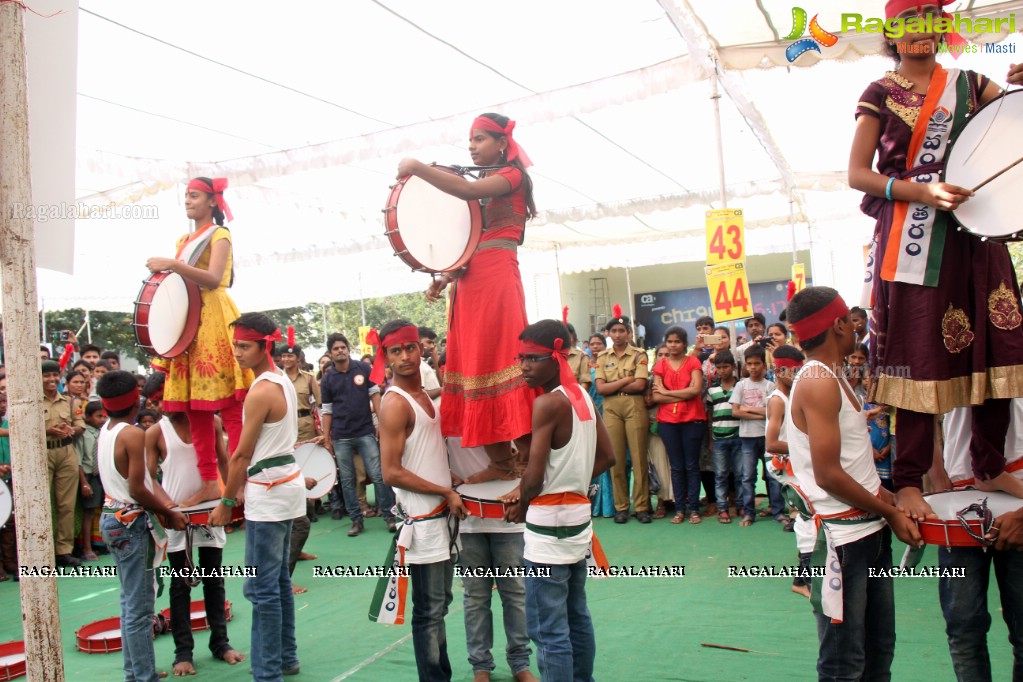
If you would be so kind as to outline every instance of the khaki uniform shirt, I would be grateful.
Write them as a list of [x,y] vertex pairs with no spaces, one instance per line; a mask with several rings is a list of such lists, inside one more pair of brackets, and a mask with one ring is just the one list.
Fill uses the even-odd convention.
[[310,372],[299,370],[298,376],[292,380],[297,396],[297,408],[300,412],[308,410],[309,414],[302,413],[298,418],[299,440],[308,440],[316,437],[315,426],[315,420],[312,413],[317,410],[321,404],[319,384]]
[[567,358],[568,365],[579,382],[589,384],[591,380],[588,362],[588,356],[578,349],[573,347],[570,351]]
[[[80,428],[84,430],[86,425],[81,413],[72,415],[72,404],[69,398],[65,395],[58,393],[55,399],[51,400],[44,395],[43,399],[44,419],[44,430],[63,424],[68,424],[75,428]],[[54,436],[46,435],[47,448],[51,450],[51,446],[56,446],[61,439]]]
[[648,358],[645,351],[630,345],[619,358],[611,346],[597,355],[597,363],[594,380],[603,380],[606,384],[630,377],[636,379],[649,379]]

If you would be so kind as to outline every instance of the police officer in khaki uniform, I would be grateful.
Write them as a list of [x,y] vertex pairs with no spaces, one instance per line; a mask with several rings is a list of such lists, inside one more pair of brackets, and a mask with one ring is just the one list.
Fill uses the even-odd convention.
[[288,343],[278,347],[280,351],[281,367],[293,383],[298,399],[297,403],[298,411],[298,438],[299,442],[312,440],[321,435],[318,419],[318,410],[321,404],[320,393],[320,387],[313,374],[299,369],[299,358],[302,351],[301,347],[294,342],[293,333],[293,328],[288,327],[289,335]]
[[566,327],[569,331],[571,342],[571,347],[567,359],[568,365],[571,370],[585,390],[589,390],[591,379],[589,368],[589,359],[587,355],[578,349],[578,339],[574,326],[570,323],[566,323]]
[[647,452],[649,422],[644,400],[644,395],[649,375],[647,354],[642,350],[632,345],[630,320],[616,311],[617,315],[606,325],[605,330],[612,339],[612,345],[597,356],[595,378],[598,393],[604,397],[604,420],[615,448],[616,462],[611,473],[614,497],[616,523],[627,523],[630,503],[626,470],[626,443],[631,458],[633,479],[632,500],[639,523],[651,523],[651,514]]
[[79,459],[72,441],[84,432],[85,423],[81,415],[72,415],[72,404],[69,398],[59,393],[58,388],[61,372],[60,365],[56,361],[48,360],[42,363],[42,375],[43,401],[46,441],[47,470],[55,500],[56,533],[55,540],[56,563],[60,566],[77,566],[81,561],[72,556],[74,536],[75,509],[79,480]]

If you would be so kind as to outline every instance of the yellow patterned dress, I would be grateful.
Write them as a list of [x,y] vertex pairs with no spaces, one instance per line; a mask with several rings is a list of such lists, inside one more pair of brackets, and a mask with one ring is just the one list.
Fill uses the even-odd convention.
[[[243,399],[254,378],[252,371],[241,369],[234,357],[230,324],[241,315],[226,290],[231,281],[234,254],[230,254],[219,287],[213,290],[201,289],[202,310],[196,337],[185,353],[171,360],[158,359],[153,362],[154,368],[167,373],[163,399],[164,409],[170,411],[200,410],[211,411],[224,409]],[[229,230],[221,227],[214,234],[195,267],[208,270],[213,246],[218,241],[231,239]],[[178,248],[188,239],[187,235],[178,240]]]

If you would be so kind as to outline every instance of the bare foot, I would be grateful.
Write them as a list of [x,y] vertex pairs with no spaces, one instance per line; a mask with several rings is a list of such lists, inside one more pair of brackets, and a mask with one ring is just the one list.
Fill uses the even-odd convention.
[[194,667],[192,662],[188,661],[181,661],[174,664],[173,671],[174,676],[196,675],[197,671]]
[[521,485],[517,485],[513,490],[499,497],[498,500],[503,502],[510,503],[516,503],[519,501],[521,493]]
[[307,552],[301,552],[298,558],[299,561],[305,561],[314,560],[318,559],[318,556],[306,553]]
[[225,652],[221,658],[230,665],[234,665],[245,660],[245,656],[240,652],[234,649],[230,649]]
[[465,479],[465,483],[473,484],[474,483],[480,483],[495,480],[513,480],[518,477],[514,473],[506,469],[500,469],[491,464],[485,469]]
[[805,585],[799,586],[792,585],[791,589],[793,592],[801,595],[809,599],[811,595],[809,587]]
[[529,669],[526,669],[521,671],[514,676],[518,682],[541,682],[533,674]]
[[1010,472],[1004,472],[990,479],[982,480],[979,477],[975,479],[975,487],[981,491],[990,492],[1000,491],[1005,492],[1016,497],[1023,498],[1023,480],[1018,478]]
[[181,502],[181,507],[190,507],[208,501],[220,499],[222,495],[217,480],[204,481],[201,489],[193,495]]
[[167,677],[168,677],[168,673],[164,671],[162,671],[158,673],[158,678],[163,679]]
[[473,682],[490,682],[491,678],[490,672],[486,671],[478,671],[474,673]]
[[895,496],[896,505],[901,511],[914,520],[918,521],[926,519],[935,519],[938,517],[924,499],[919,488],[911,487],[907,487],[898,491]]
[[292,587],[293,594],[296,595],[307,593],[309,589],[293,584]]

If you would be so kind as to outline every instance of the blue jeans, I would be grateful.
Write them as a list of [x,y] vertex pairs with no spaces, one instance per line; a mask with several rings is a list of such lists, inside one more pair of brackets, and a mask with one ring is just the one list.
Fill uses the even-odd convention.
[[946,624],[946,633],[956,678],[960,682],[990,682],[992,678],[987,645],[987,635],[991,625],[991,617],[987,599],[991,567],[993,562],[1003,613],[1013,651],[1013,680],[1023,680],[1023,555],[1016,552],[968,547],[945,548],[938,547],[940,568],[963,568],[964,577],[943,577],[939,579],[939,597]]
[[742,515],[745,511],[741,482],[743,474],[743,457],[741,441],[737,438],[713,441],[713,451],[715,475],[715,493],[720,511],[728,511],[728,498],[729,474],[733,476],[738,488],[735,504],[738,513]]
[[706,428],[706,422],[701,420],[681,423],[658,422],[658,432],[662,439],[670,462],[672,486],[674,492],[676,511],[681,513],[686,506],[690,513],[699,513],[700,495],[700,460],[702,441]]
[[534,563],[526,558],[525,563],[526,568],[550,569],[549,577],[532,576],[526,577],[526,613],[528,634],[537,647],[537,660],[542,679],[563,682],[591,682],[596,651],[595,636],[585,597],[586,561],[582,560],[574,564],[555,565]]
[[367,474],[374,483],[375,501],[383,517],[393,517],[391,510],[395,503],[394,493],[391,487],[383,483],[378,443],[375,437],[371,434],[362,437],[337,439],[333,441],[334,451],[338,466],[345,508],[353,522],[363,518],[357,495],[353,458],[355,451],[360,454],[365,465]]
[[[525,622],[525,579],[521,577],[477,577],[465,575],[463,579],[464,591],[464,621],[467,640],[468,660],[474,672],[494,670],[496,666],[491,651],[493,645],[492,588],[495,582],[502,602],[503,621],[507,644],[506,652],[507,662],[514,675],[529,668],[531,651]],[[459,566],[466,569],[483,568],[503,569],[522,566],[524,542],[522,532],[509,533],[464,533],[459,536],[462,547],[459,557]]]
[[[751,438],[739,437],[742,444],[743,460],[742,485],[745,515],[754,516],[755,506],[755,491],[758,463],[763,462],[765,455],[765,437],[757,437]],[[770,512],[772,517],[785,512],[785,504],[781,492],[781,485],[773,476],[767,475],[767,488],[770,506]]]
[[123,647],[123,669],[125,682],[158,682],[153,641],[153,621],[155,594],[155,575],[147,556],[151,541],[149,526],[145,517],[138,518],[129,526],[125,526],[111,514],[103,513],[100,520],[100,531],[104,542],[113,556],[120,584],[121,632]]
[[290,547],[291,520],[271,522],[260,522],[247,520],[245,536],[245,565],[256,569],[256,576],[244,578],[243,594],[252,604],[252,618],[250,652],[251,668],[255,682],[283,682],[282,671],[299,666],[295,633],[294,597],[288,567]]
[[891,529],[886,527],[862,539],[836,548],[842,568],[843,596],[843,623],[832,623],[830,617],[815,613],[819,642],[818,675],[820,681],[846,681],[869,680],[873,682],[885,682],[891,679],[890,668],[894,656],[895,631],[894,585],[891,577],[869,577],[869,568],[888,571],[892,568]]
[[408,567],[412,591],[412,628],[413,644],[419,680],[424,682],[451,681],[452,671],[446,648],[445,617],[452,599],[453,561],[448,560],[427,564],[413,564]]

